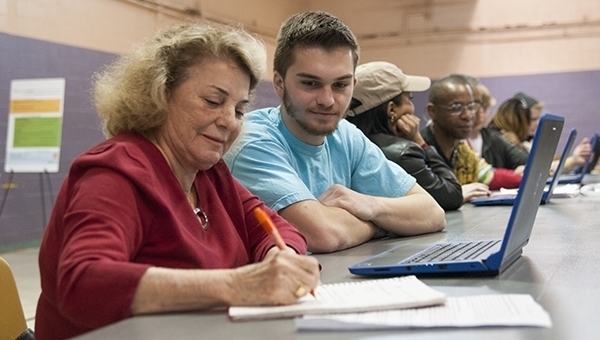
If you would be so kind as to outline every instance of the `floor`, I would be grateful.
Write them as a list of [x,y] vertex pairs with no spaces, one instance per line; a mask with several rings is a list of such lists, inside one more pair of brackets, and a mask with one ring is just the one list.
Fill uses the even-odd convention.
[[0,256],[6,260],[10,266],[16,281],[28,327],[34,329],[36,307],[38,298],[41,291],[40,283],[40,279],[38,267],[38,248],[26,248],[8,252],[0,253]]

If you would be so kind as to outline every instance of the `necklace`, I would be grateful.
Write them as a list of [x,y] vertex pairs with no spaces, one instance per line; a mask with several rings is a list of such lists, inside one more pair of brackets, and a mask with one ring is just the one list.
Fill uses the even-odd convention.
[[209,220],[207,215],[200,207],[200,201],[197,197],[196,191],[192,189],[192,191],[188,194],[186,194],[188,200],[193,208],[193,211],[200,221],[202,226],[204,230],[208,229],[209,225]]
[[196,214],[200,221],[204,230],[208,229],[209,225],[209,220],[207,215],[203,210],[198,207],[197,207],[193,209],[194,214]]

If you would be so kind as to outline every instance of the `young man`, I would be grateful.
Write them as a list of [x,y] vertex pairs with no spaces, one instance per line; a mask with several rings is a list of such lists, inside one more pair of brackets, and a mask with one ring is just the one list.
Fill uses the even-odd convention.
[[255,111],[246,115],[245,132],[225,158],[234,176],[287,220],[293,223],[307,238],[309,250],[313,252],[330,252],[351,247],[390,233],[401,235],[414,235],[442,230],[445,226],[444,212],[431,196],[418,185],[413,178],[397,165],[387,160],[379,148],[368,140],[361,131],[343,119],[349,106],[355,82],[354,71],[358,61],[358,46],[354,35],[340,20],[325,12],[305,12],[292,16],[280,27],[275,54],[273,83],[275,91],[282,101],[282,106]]

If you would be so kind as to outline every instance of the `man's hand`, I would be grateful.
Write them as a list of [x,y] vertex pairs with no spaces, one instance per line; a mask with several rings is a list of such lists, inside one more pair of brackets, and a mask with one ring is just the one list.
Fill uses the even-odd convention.
[[470,202],[473,198],[483,196],[490,196],[491,192],[486,184],[477,182],[467,184],[463,185],[462,184],[463,200],[465,202]]
[[335,184],[325,191],[318,199],[323,205],[341,208],[358,218],[364,221],[370,221],[373,217],[374,212],[371,203],[372,201],[369,196],[356,192],[341,185]]

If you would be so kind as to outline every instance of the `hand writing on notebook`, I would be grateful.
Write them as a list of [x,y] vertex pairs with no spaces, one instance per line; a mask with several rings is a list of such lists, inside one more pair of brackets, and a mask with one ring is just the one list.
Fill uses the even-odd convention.
[[[319,277],[319,271],[316,272],[316,276],[317,280],[314,280],[315,276],[313,272],[313,267],[299,261],[296,261],[297,263],[284,267],[293,272],[295,271],[297,275],[288,275],[292,280],[296,282],[297,288],[291,290],[296,298],[297,299],[302,297],[309,292],[314,296],[314,287],[320,282]],[[272,248],[267,254],[265,260],[266,262],[271,255],[277,260],[277,253],[281,253],[285,252],[296,255],[295,251],[287,246],[278,231],[276,227],[267,213],[257,206],[254,211],[255,216],[264,229],[267,234],[271,237],[277,248]],[[299,268],[303,270],[296,270]]]
[[238,268],[226,284],[227,289],[240,293],[231,299],[237,305],[247,306],[254,305],[288,305],[296,303],[299,298],[296,294],[301,281],[305,286],[307,291],[315,287],[319,281],[318,265],[315,258],[296,254],[290,247],[283,250],[273,247],[268,252],[263,261]]

